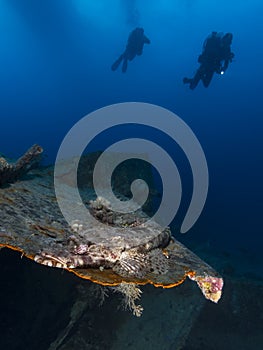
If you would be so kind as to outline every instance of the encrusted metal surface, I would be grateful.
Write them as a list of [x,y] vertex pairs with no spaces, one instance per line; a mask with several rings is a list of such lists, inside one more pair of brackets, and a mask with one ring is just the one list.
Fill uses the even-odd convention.
[[[207,299],[217,302],[222,294],[223,280],[213,269],[180,243],[171,237],[170,229],[158,231],[155,224],[142,223],[148,218],[141,210],[131,214],[117,214],[112,212],[106,201],[102,198],[96,198],[92,189],[85,187],[80,191],[84,200],[92,214],[99,221],[92,221],[89,226],[79,222],[73,222],[70,228],[59,210],[55,195],[53,181],[53,167],[33,170],[25,179],[4,187],[0,188],[0,246],[18,250],[23,254],[39,263],[52,267],[57,267],[66,269],[81,277],[103,285],[117,285],[123,282],[141,284],[149,283],[167,288],[175,286],[183,282],[187,276],[196,282]],[[73,213],[78,210],[78,203],[69,203]],[[65,189],[71,191],[70,184],[65,184]]]

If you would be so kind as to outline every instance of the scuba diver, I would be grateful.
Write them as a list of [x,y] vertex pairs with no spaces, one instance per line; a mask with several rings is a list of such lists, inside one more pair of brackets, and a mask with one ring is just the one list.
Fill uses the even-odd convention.
[[123,60],[122,71],[124,73],[125,73],[127,69],[128,64],[128,60],[130,61],[134,59],[136,55],[142,55],[143,49],[144,44],[150,44],[150,40],[144,35],[144,29],[142,28],[137,27],[130,33],[125,50],[116,61],[112,64],[111,68],[114,72],[118,67]]
[[197,70],[193,78],[184,78],[183,81],[184,84],[189,84],[190,89],[194,89],[198,84],[201,79],[204,86],[208,87],[212,79],[214,73],[220,74],[224,74],[230,62],[232,62],[234,55],[231,51],[231,47],[233,36],[231,33],[227,33],[223,36],[222,33],[212,32],[205,41],[203,45],[203,50],[202,54],[198,58],[198,62],[200,63],[200,67]]

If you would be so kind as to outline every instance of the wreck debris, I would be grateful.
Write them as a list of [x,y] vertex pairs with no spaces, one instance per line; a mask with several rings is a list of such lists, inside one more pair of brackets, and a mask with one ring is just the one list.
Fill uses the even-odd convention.
[[15,163],[8,163],[4,157],[0,157],[0,186],[1,186],[7,183],[13,182],[20,178],[30,170],[38,165],[43,151],[42,147],[36,144],[34,144],[31,148],[27,150],[23,156],[18,159]]

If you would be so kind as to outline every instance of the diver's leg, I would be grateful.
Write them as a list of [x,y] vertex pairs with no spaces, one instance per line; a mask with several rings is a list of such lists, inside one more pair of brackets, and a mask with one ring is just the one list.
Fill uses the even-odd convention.
[[206,87],[208,87],[212,79],[214,72],[212,69],[211,71],[207,71],[203,76],[202,78],[203,84]]
[[185,84],[189,84],[190,89],[195,89],[198,84],[200,80],[201,78],[202,80],[203,71],[203,67],[201,67],[203,66],[199,67],[194,76],[192,79],[188,78],[187,77],[183,78],[183,83]]
[[125,57],[123,60],[122,71],[124,73],[127,71],[128,61],[129,60]]
[[191,83],[193,79],[185,77],[183,79],[183,83],[186,84],[190,84]]
[[190,90],[191,88],[192,90],[195,89],[199,82],[202,77],[202,70],[199,68],[196,72],[194,77],[193,77],[189,83]]
[[119,66],[123,59],[123,55],[124,54],[120,55],[120,57],[113,63],[111,67],[112,71],[115,71]]

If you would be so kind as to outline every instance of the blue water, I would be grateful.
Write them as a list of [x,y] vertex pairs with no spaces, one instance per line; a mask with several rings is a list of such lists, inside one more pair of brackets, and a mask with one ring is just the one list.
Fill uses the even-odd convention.
[[[193,131],[203,148],[209,169],[209,192],[203,212],[196,223],[184,237],[176,231],[185,212],[192,188],[191,170],[178,146],[170,139],[155,131],[136,126],[106,132],[93,142],[91,150],[102,149],[123,138],[132,137],[149,138],[167,150],[177,165],[183,181],[183,207],[173,224],[176,236],[190,246],[206,246],[212,257],[215,252],[225,252],[229,255],[240,256],[241,260],[235,263],[235,269],[240,264],[239,276],[245,263],[242,259],[244,253],[249,262],[253,253],[256,258],[261,254],[263,241],[262,218],[262,177],[263,123],[262,92],[263,70],[262,22],[263,4],[261,0],[221,0],[111,0],[0,0],[0,108],[1,132],[0,153],[10,158],[17,158],[33,144],[38,142],[45,150],[44,164],[53,164],[62,140],[75,123],[89,113],[108,105],[124,102],[145,102],[161,106],[177,114]],[[233,32],[232,50],[235,54],[235,58],[224,75],[215,75],[209,87],[205,88],[201,82],[194,91],[182,83],[183,76],[191,77],[198,67],[197,59],[205,39],[212,31]],[[144,47],[143,54],[129,63],[127,72],[123,74],[120,68],[115,72],[111,72],[111,65],[123,51],[129,34],[137,26],[142,26],[151,44]],[[257,266],[256,276],[262,270],[262,266]]]
[[[45,151],[45,163],[53,163],[62,140],[70,128],[84,116],[92,111],[110,104],[129,101],[146,102],[162,106],[176,113],[190,126],[203,147],[209,167],[210,182],[208,199],[203,213],[192,230],[193,236],[197,235],[224,247],[258,249],[262,241],[262,100],[261,82],[263,78],[262,25],[261,15],[263,6],[261,1],[201,1],[188,0],[182,1],[162,0],[129,1],[55,0],[38,1],[32,0],[2,0],[0,4],[0,69],[1,153],[16,158],[34,143],[42,145]],[[235,57],[224,76],[215,75],[207,90],[201,83],[193,92],[181,82],[183,77],[193,75],[198,66],[197,59],[206,36],[213,30],[233,33],[234,37],[232,47]],[[145,45],[143,55],[129,63],[127,74],[122,74],[120,69],[113,73],[109,67],[124,49],[128,35],[135,26],[143,26],[152,44]],[[101,140],[100,148],[109,143],[109,139]],[[135,136],[142,134],[140,129]],[[172,143],[169,150],[173,153]]]

